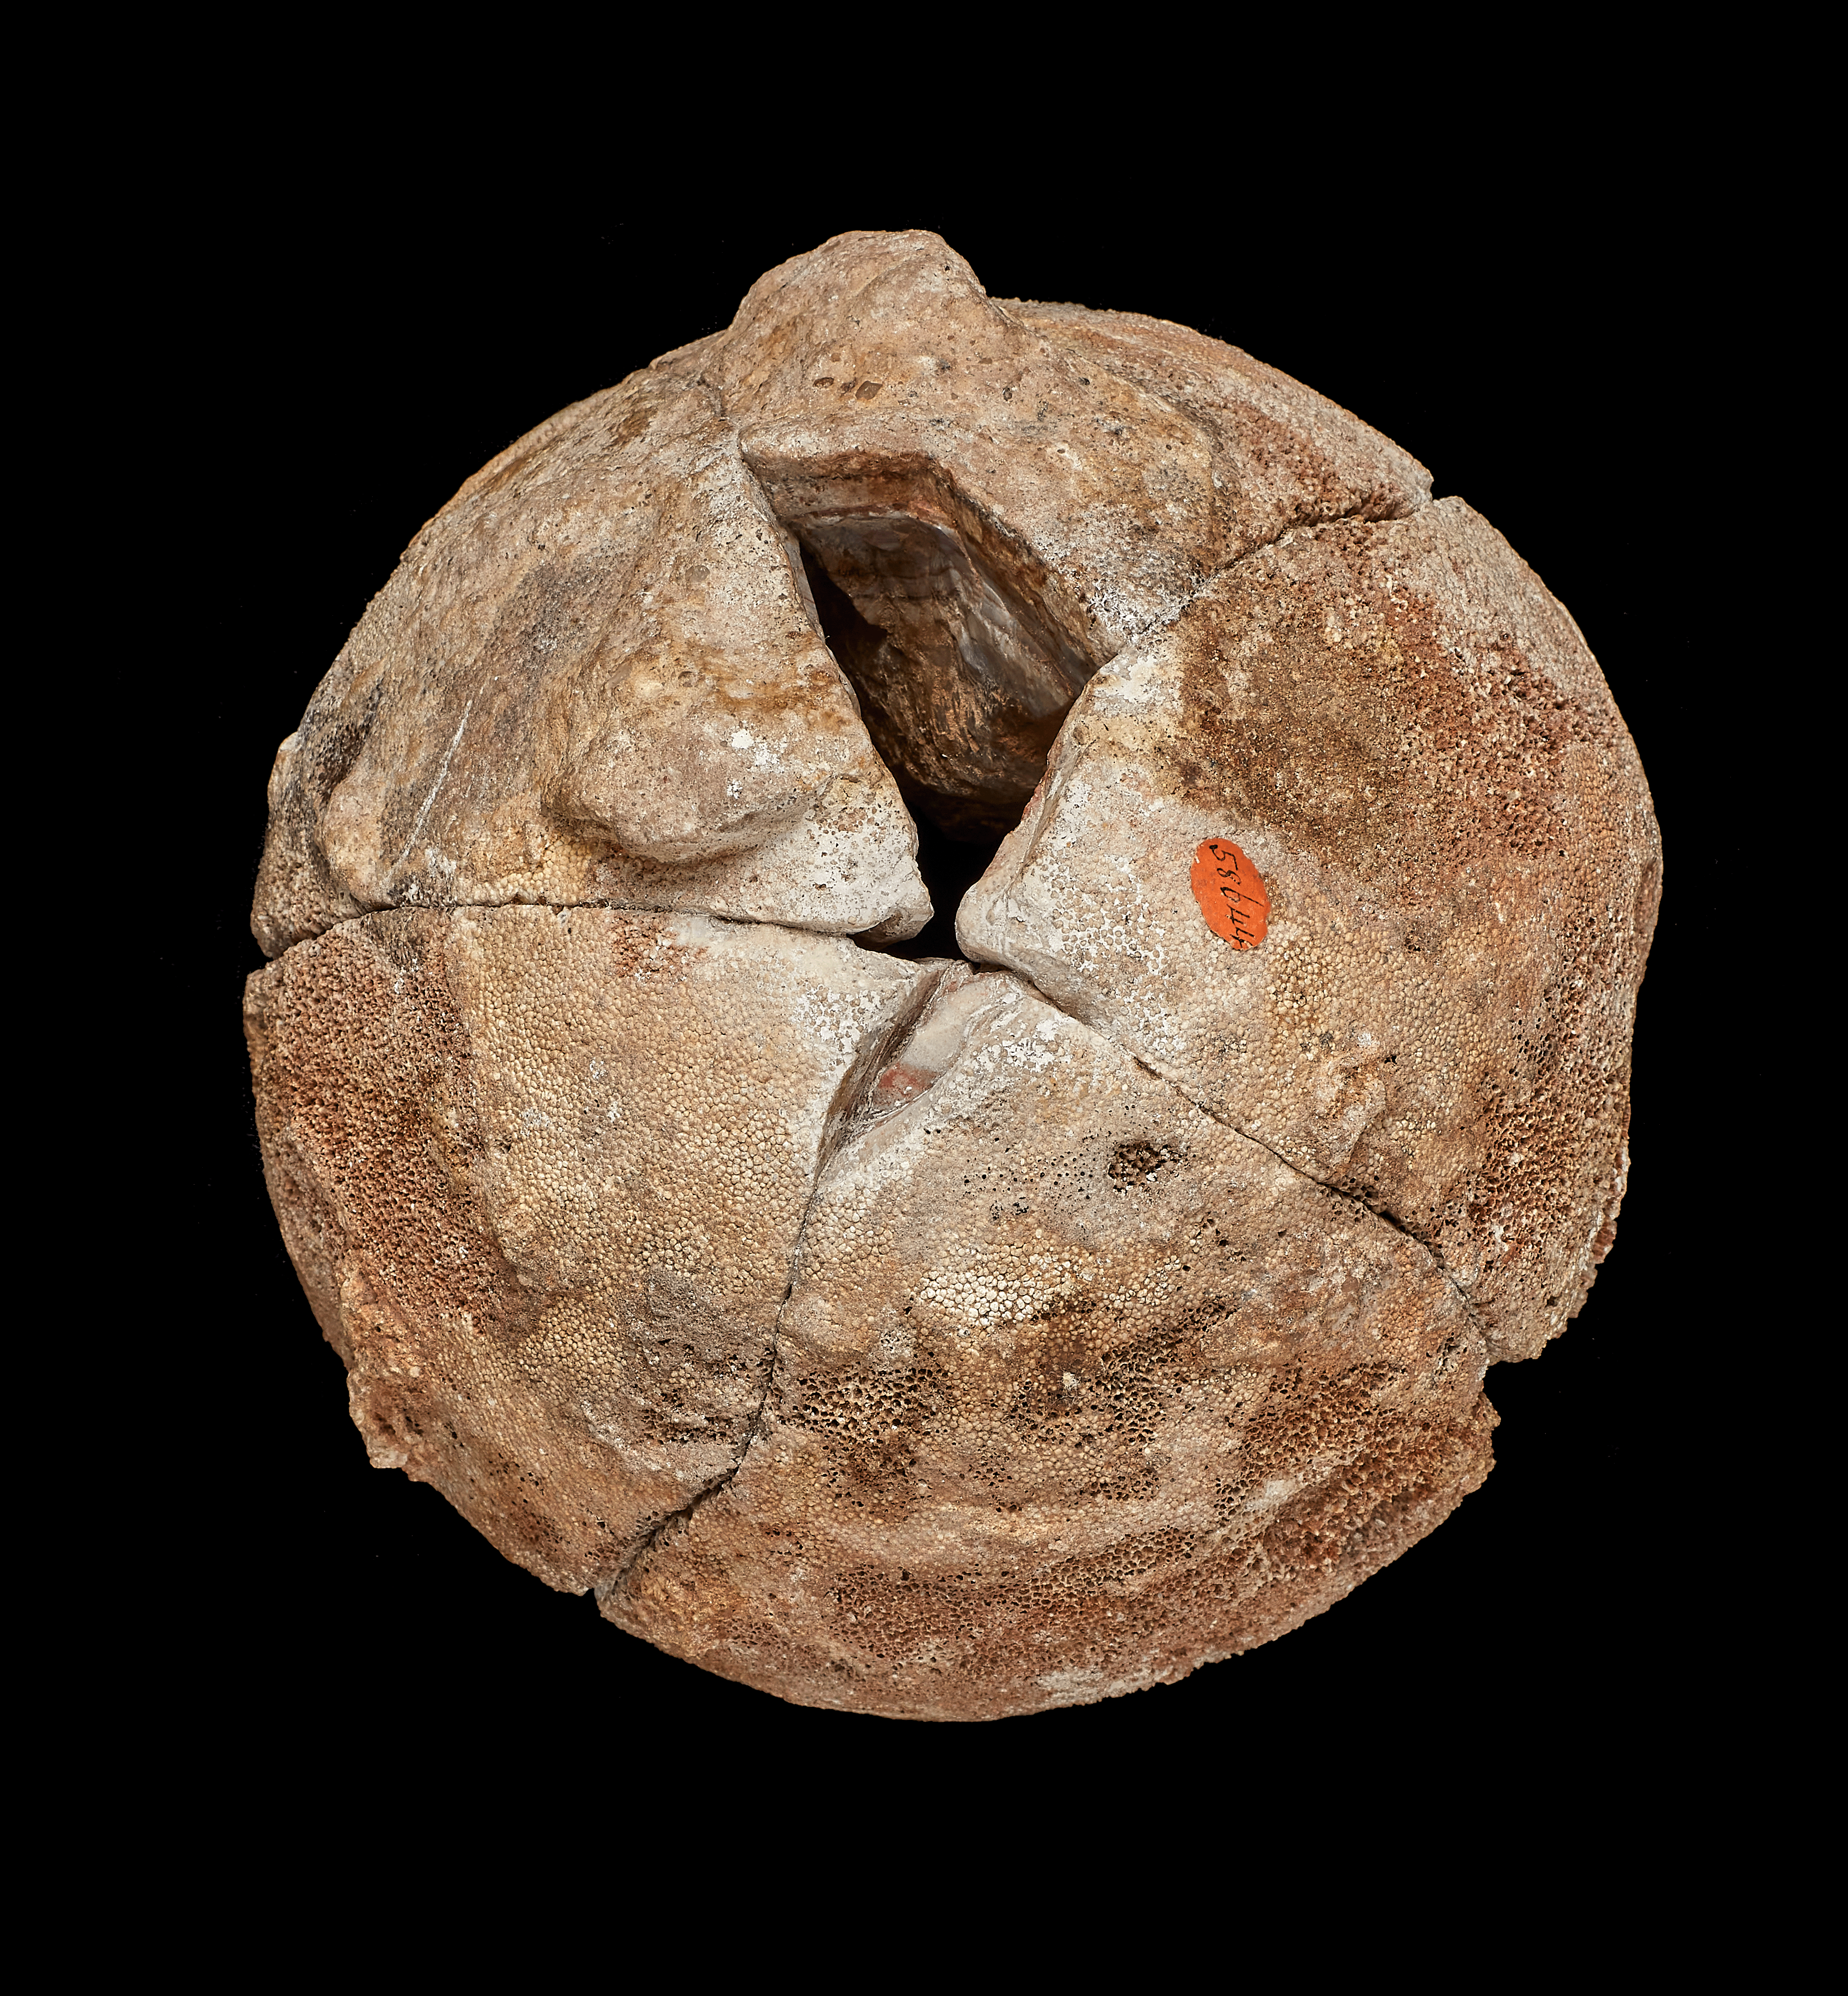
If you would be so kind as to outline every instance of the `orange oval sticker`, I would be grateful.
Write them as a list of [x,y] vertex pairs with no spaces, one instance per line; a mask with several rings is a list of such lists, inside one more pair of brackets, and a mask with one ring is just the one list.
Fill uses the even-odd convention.
[[1210,929],[1236,948],[1254,948],[1263,941],[1268,931],[1268,896],[1258,869],[1236,844],[1223,838],[1210,838],[1199,844],[1189,878],[1193,893]]

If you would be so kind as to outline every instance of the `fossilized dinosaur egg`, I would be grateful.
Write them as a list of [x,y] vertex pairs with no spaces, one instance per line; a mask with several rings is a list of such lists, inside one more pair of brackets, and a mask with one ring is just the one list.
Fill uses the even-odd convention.
[[729,326],[552,418],[480,471],[416,538],[277,752],[253,927],[271,961],[246,998],[260,1125],[273,1202],[373,1461],[433,1483],[509,1557],[671,1653],[790,1699],[900,1716],[989,1717],[1095,1699],[1176,1677],[1292,1629],[1431,1530],[1491,1467],[1486,1366],[1537,1354],[1578,1309],[1611,1237],[1625,1179],[1629,1040],[1660,885],[1659,837],[1634,746],[1574,623],[1495,532],[1393,444],[1308,389],[1216,340],[1137,315],[993,299],[941,239],[917,233],[846,235],[765,275]]

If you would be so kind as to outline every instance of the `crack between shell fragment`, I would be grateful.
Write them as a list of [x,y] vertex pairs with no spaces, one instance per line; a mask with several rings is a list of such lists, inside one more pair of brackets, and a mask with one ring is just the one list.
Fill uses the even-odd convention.
[[[688,1523],[702,1506],[728,1488],[742,1469],[751,1446],[759,1437],[779,1358],[781,1325],[799,1276],[804,1243],[829,1165],[852,1134],[852,1116],[842,1113],[823,1142],[812,1186],[790,1257],[790,1274],[772,1335],[765,1388],[734,1464],[690,1499],[654,1526],[614,1576],[595,1587],[599,1602],[618,1595],[634,1569],[671,1529]],[[1134,1065],[1162,1086],[1171,1089],[1216,1124],[1262,1149],[1303,1181],[1382,1220],[1426,1252],[1480,1334],[1484,1330],[1471,1299],[1444,1262],[1440,1250],[1413,1232],[1396,1216],[1316,1176],[1258,1135],[1227,1118],[1179,1080],[1125,1048]],[[921,998],[883,1032],[869,1058],[864,1056],[853,1072],[876,1074],[921,1017],[941,978],[931,979]],[[1051,1009],[1082,1026],[1087,1023],[1048,996],[1016,970],[998,965],[999,972],[1024,984]],[[851,1072],[841,1092],[849,1092]]]
[[689,1523],[700,1508],[728,1488],[742,1468],[751,1446],[758,1437],[774,1382],[780,1349],[781,1319],[792,1297],[798,1272],[802,1244],[820,1191],[825,1163],[819,1166],[797,1232],[784,1295],[779,1305],[769,1344],[764,1388],[734,1461],[721,1475],[697,1492],[686,1504],[662,1518],[652,1528],[612,1576],[595,1584],[592,1591],[600,1603],[619,1596],[632,1571],[671,1530]]
[[[736,1459],[720,1476],[695,1493],[687,1503],[662,1518],[645,1537],[614,1575],[594,1585],[592,1592],[600,1603],[619,1595],[634,1569],[671,1529],[688,1523],[704,1505],[727,1488],[742,1469],[752,1442],[756,1439],[773,1383],[779,1351],[781,1317],[794,1288],[795,1261],[792,1260],[790,1279],[773,1329],[765,1386]],[[799,1256],[802,1232],[799,1230],[797,1252]],[[802,1228],[805,1230],[808,1216],[805,1210]],[[810,1209],[816,1195],[811,1193]]]
[[619,1595],[632,1571],[671,1529],[688,1523],[701,1507],[728,1488],[742,1470],[751,1447],[760,1435],[780,1355],[781,1325],[799,1278],[804,1242],[830,1165],[854,1133],[853,1110],[859,1097],[918,1026],[947,975],[955,966],[953,962],[933,976],[921,979],[909,1003],[896,1013],[844,1075],[827,1113],[810,1189],[792,1248],[786,1288],[773,1327],[764,1389],[733,1463],[685,1504],[658,1522],[612,1577],[596,1584],[594,1591],[600,1603]]
[[[1166,616],[1127,636],[1117,645],[1109,659],[1101,661],[1096,671],[1100,671],[1120,653],[1151,638],[1160,631],[1172,628],[1220,576],[1241,563],[1276,546],[1292,532],[1313,531],[1355,520],[1384,521],[1408,518],[1431,502],[1426,499],[1406,509],[1391,508],[1383,512],[1368,514],[1364,503],[1316,520],[1288,521],[1272,536],[1203,571],[1198,585]],[[464,903],[389,902],[363,911],[360,917],[346,917],[297,938],[277,955],[286,954],[297,942],[311,941],[343,925],[346,921],[363,918],[363,914],[391,912],[408,907],[432,914],[464,907],[499,907],[532,904],[563,910],[577,907],[608,907],[668,914],[704,914],[721,921],[757,922],[760,918],[736,914],[686,903],[667,908],[611,900],[554,901],[545,899],[530,902],[515,897],[501,900]],[[472,709],[472,697],[444,754],[435,780],[419,809],[404,849],[394,866],[402,866],[408,857],[437,793],[441,790]],[[763,926],[783,927],[804,934],[841,935],[845,940],[866,932],[810,928],[797,922],[766,923]],[[772,516],[784,525],[755,473],[741,455],[740,465]],[[724,414],[722,394],[715,385],[705,382],[703,375],[693,377],[718,397],[722,417]],[[1018,535],[1003,520],[993,522],[1007,539],[1017,539]],[[962,496],[986,517],[989,510],[965,492]]]
[[[672,1529],[689,1523],[701,1507],[728,1488],[742,1470],[752,1445],[760,1437],[780,1354],[781,1325],[799,1276],[802,1251],[828,1165],[848,1133],[849,1117],[841,1115],[824,1137],[810,1192],[792,1249],[788,1279],[771,1333],[764,1388],[735,1460],[725,1471],[654,1526],[612,1576],[595,1585],[600,1602],[618,1595],[640,1561]],[[783,928],[799,934],[835,934],[865,949],[852,933],[810,928],[797,922],[774,922],[683,904],[676,907],[642,907],[611,900],[553,901],[504,900],[428,904],[408,909],[393,903],[336,921],[295,940],[306,942],[378,913],[456,914],[466,909],[532,906],[549,908],[563,915],[576,908],[604,908],[672,916],[697,914],[721,922]],[[1418,1237],[1395,1216],[1317,1178],[1259,1137],[1228,1120],[1181,1083],[1132,1053],[1137,1065],[1220,1126],[1259,1146],[1304,1181],[1365,1210],[1421,1246],[1475,1323],[1481,1327],[1471,1301],[1444,1261],[1440,1248]],[[1382,521],[1408,517],[1426,502],[1370,513],[1364,502],[1320,518],[1289,521],[1272,535],[1203,571],[1198,583],[1168,615],[1125,637],[1115,650],[1119,653],[1174,626],[1224,572],[1274,547],[1293,532],[1309,532],[1358,519]],[[397,864],[401,866],[415,844],[436,796],[442,790],[473,708],[469,700],[413,824]],[[1019,540],[1017,531],[965,490],[961,494],[1010,540]],[[996,968],[1025,985],[1061,1014],[1086,1023],[1051,1000],[1014,967],[1000,964]],[[743,468],[773,518],[781,518],[748,462]],[[881,1051],[898,1038],[907,1021],[896,1022],[880,1038]],[[723,393],[700,375],[693,377],[713,393],[724,417]],[[1192,420],[1179,404],[1168,402],[1186,420]],[[931,990],[941,980],[930,979]]]
[[1334,1196],[1349,1202],[1385,1223],[1426,1253],[1479,1332],[1487,1334],[1470,1296],[1445,1264],[1439,1246],[1424,1240],[1389,1210],[1316,1176],[1261,1137],[1223,1116],[1175,1077],[1165,1074],[1132,1051],[1129,1056],[1147,1075],[1169,1087],[1213,1121],[1266,1151],[1297,1176]]
[[[781,1324],[799,1275],[803,1246],[828,1167],[852,1133],[854,1099],[916,1027],[956,959],[951,959],[937,975],[920,980],[920,990],[844,1075],[829,1110],[810,1192],[792,1249],[786,1287],[772,1330],[765,1385],[734,1461],[724,1471],[652,1526],[614,1574],[594,1585],[599,1602],[618,1595],[634,1569],[671,1530],[689,1523],[701,1507],[728,1488],[742,1468],[752,1443],[760,1436],[780,1354]],[[1316,1176],[1261,1136],[1221,1113],[1178,1077],[1163,1071],[1041,989],[1025,972],[1013,966],[999,964],[983,974],[1006,976],[1024,987],[1051,1010],[1118,1045],[1138,1069],[1217,1124],[1265,1151],[1304,1182],[1376,1217],[1423,1250],[1480,1334],[1487,1334],[1472,1299],[1445,1263],[1440,1245],[1422,1238],[1392,1212]],[[549,907],[563,914],[576,907],[611,907],[608,903],[465,904],[489,908],[525,906]],[[791,925],[748,922],[740,926],[790,927],[793,933],[809,934]],[[410,911],[431,914],[454,914],[461,907]]]

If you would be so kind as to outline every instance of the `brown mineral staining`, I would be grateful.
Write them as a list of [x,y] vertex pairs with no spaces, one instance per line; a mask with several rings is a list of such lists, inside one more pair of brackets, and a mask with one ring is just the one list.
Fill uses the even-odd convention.
[[1189,877],[1192,893],[1210,929],[1236,948],[1253,948],[1261,944],[1267,932],[1269,899],[1256,868],[1233,841],[1217,838],[1203,841],[1197,849]]
[[[994,300],[940,239],[921,232],[841,236],[754,285],[731,325],[556,416],[477,474],[418,536],[277,754],[253,927],[273,961],[246,996],[260,1130],[274,1205],[374,1461],[434,1483],[509,1557],[669,1651],[788,1698],[893,1716],[968,1719],[1036,1711],[1169,1681],[1293,1628],[1434,1527],[1491,1468],[1488,1365],[1538,1352],[1577,1310],[1612,1237],[1626,1174],[1629,1038],[1660,886],[1660,843],[1635,749],[1577,627],[1492,528],[1355,418],[1232,348],[1137,315]],[[1000,845],[955,915],[962,959],[893,955],[929,917],[918,831]]]

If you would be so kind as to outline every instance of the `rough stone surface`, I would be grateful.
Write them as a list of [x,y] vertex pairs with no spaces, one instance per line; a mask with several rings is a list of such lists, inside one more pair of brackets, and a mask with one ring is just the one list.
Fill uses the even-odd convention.
[[1217,1122],[1106,1040],[1007,977],[980,976],[945,994],[876,1091],[894,1105],[837,1151],[824,1172],[781,1328],[773,1391],[736,1477],[599,1592],[607,1616],[678,1654],[799,1699],[905,1716],[1021,1712],[1141,1688],[1270,1638],[1336,1599],[1440,1520],[1490,1467],[1483,1342],[1455,1289],[1416,1242]]
[[504,1551],[555,1585],[581,1591],[635,1553],[649,1532],[732,1467],[762,1403],[790,1270],[821,1159],[886,1041],[922,1003],[942,971],[786,928],[607,910],[511,907],[367,916],[297,946],[249,981],[246,1007],[265,1162],[287,1242],[323,1330],[348,1365],[350,1406],[373,1461],[433,1482]]
[[[1629,1051],[1636,996],[1660,892],[1659,841],[1633,745],[1578,628],[1499,535],[1459,501],[1446,499],[1400,522],[1346,522],[1295,532],[1217,576],[1172,627],[1115,658],[1072,709],[1034,804],[958,911],[958,938],[969,956],[1007,965],[1169,1077],[1212,1111],[1318,1179],[1357,1194],[1430,1246],[1478,1309],[1497,1358],[1532,1356],[1576,1312],[1612,1236],[1626,1170]],[[1259,867],[1271,900],[1268,935],[1260,950],[1230,952],[1201,921],[1175,854],[1229,829]]]
[[[273,961],[246,994],[260,1135],[275,1208],[374,1461],[433,1482],[511,1557],[673,1653],[790,1698],[897,1716],[1000,1717],[1166,1681],[1293,1628],[1433,1527],[1490,1468],[1487,1364],[1533,1354],[1564,1327],[1610,1245],[1625,1176],[1629,1039],[1660,886],[1660,844],[1633,745],[1573,622],[1495,533],[1395,446],[1299,384],[1190,330],[1131,314],[993,299],[938,237],[844,236],[760,279],[730,327],[559,415],[484,468],[417,537],[277,754],[253,927]],[[935,838],[1002,843],[957,914],[962,961],[893,956],[928,917],[918,826]],[[1238,949],[1207,926],[1189,877],[1205,839],[1241,848],[1269,900],[1261,941]]]
[[930,910],[914,861],[916,834],[859,719],[854,693],[821,639],[802,571],[709,392],[645,373],[563,412],[484,467],[422,532],[364,616],[277,758],[253,926],[267,952],[362,913],[389,907],[598,903],[776,920],[830,932],[915,933]]

